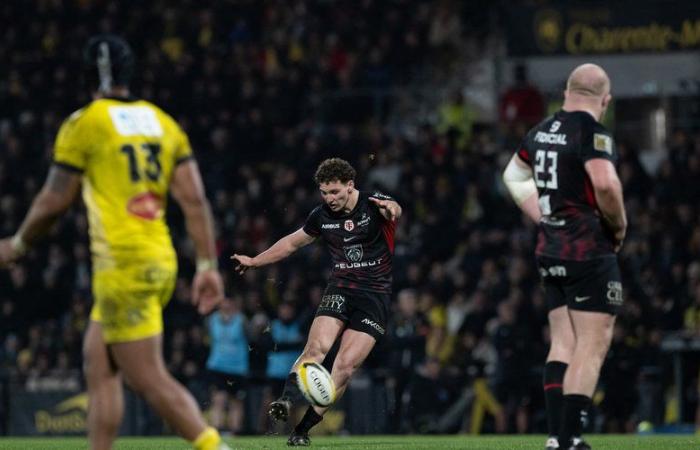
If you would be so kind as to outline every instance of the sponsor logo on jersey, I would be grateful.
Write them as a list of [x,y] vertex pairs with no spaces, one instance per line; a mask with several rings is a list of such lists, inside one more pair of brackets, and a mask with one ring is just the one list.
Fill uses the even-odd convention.
[[152,137],[158,137],[163,135],[163,130],[154,110],[145,106],[111,106],[108,110],[111,119],[117,133],[123,136],[127,136],[140,135]]
[[351,220],[346,220],[344,223],[344,229],[347,231],[352,231],[355,227],[354,222]]
[[609,281],[607,284],[607,296],[608,304],[616,306],[622,305],[623,301],[622,286],[621,282],[615,281]]
[[357,222],[357,226],[359,227],[363,227],[368,225],[371,219],[367,214],[368,213],[363,213],[361,219]]
[[534,139],[536,142],[552,144],[563,145],[567,145],[567,140],[566,134],[552,133],[547,133],[539,131],[535,135]]
[[607,153],[612,155],[612,141],[611,137],[603,134],[595,133],[593,139],[593,146],[595,150]]
[[337,312],[344,312],[345,297],[341,295],[333,294],[331,295],[323,295],[321,301],[319,305],[319,309],[324,310],[329,310]]
[[340,224],[338,223],[325,223],[321,225],[322,230],[323,229],[338,229],[340,228]]
[[343,247],[345,255],[347,260],[351,262],[358,262],[362,260],[363,252],[363,248],[361,244],[357,244],[355,245],[347,246]]
[[145,220],[155,220],[161,218],[163,215],[163,203],[160,196],[154,193],[148,192],[134,196],[130,199],[127,205],[127,211],[131,214]]
[[365,318],[360,322],[367,325],[368,325],[373,328],[381,334],[384,335],[385,333],[385,329],[381,326],[375,322],[367,318]]
[[556,266],[551,266],[546,269],[546,274],[550,276],[557,277],[563,277],[567,276],[567,271],[565,266],[558,265]]
[[382,260],[380,257],[379,259],[367,261],[357,262],[346,263],[342,262],[334,264],[335,269],[352,269],[367,268],[376,266],[382,264]]

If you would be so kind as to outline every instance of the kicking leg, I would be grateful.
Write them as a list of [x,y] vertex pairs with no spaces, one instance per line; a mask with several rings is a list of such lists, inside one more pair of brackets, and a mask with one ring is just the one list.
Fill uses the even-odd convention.
[[[376,339],[368,334],[348,328],[343,332],[339,351],[335,359],[331,374],[333,380],[336,387],[336,400],[342,396],[347,387],[352,374],[359,368],[369,354],[376,343]],[[303,418],[295,428],[288,441],[288,445],[308,445],[309,441],[308,434],[309,430],[321,421],[324,414],[330,407],[309,406]]]
[[84,371],[86,379],[89,402],[88,407],[88,437],[91,450],[109,450],[117,436],[124,412],[124,403],[122,379],[117,369],[110,359],[108,348],[103,338],[101,324],[95,321],[90,321],[84,338],[83,347]]
[[297,360],[291,370],[285,383],[283,392],[281,397],[271,403],[268,412],[269,416],[274,420],[280,420],[285,421],[288,419],[290,410],[298,389],[296,372],[300,364],[305,361],[312,360],[321,364],[337,338],[345,326],[344,322],[334,317],[326,316],[317,316],[314,320],[310,329],[306,345],[302,353]]

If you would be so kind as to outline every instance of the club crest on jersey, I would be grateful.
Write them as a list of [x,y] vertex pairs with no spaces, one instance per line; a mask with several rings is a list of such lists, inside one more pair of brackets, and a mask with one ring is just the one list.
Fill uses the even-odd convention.
[[362,260],[363,252],[363,248],[361,244],[352,245],[344,247],[345,255],[348,261],[353,262],[358,262]]
[[355,227],[354,222],[351,220],[346,220],[344,223],[344,229],[347,231],[352,231]]
[[363,213],[361,219],[358,221],[357,226],[359,227],[363,227],[368,225],[370,221],[370,217],[365,213]]
[[612,155],[612,141],[611,137],[606,135],[596,133],[594,134],[593,145],[595,150],[607,153]]

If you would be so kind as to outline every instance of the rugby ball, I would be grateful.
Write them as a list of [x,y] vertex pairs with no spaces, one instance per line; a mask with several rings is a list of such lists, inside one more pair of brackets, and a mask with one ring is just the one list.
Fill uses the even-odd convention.
[[297,380],[299,388],[306,399],[313,405],[321,407],[326,407],[331,405],[335,400],[335,396],[336,392],[334,383],[328,371],[319,363],[311,361],[302,362],[297,371]]

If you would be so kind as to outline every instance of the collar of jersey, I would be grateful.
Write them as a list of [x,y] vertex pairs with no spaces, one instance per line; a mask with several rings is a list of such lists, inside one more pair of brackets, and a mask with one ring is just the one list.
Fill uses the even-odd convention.
[[124,102],[131,102],[138,101],[139,99],[131,95],[126,97],[120,96],[107,96],[101,97],[104,99],[114,100]]

